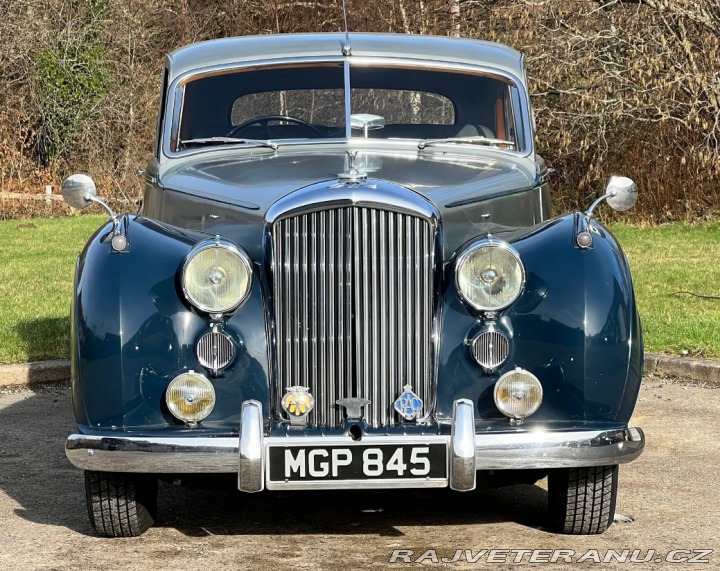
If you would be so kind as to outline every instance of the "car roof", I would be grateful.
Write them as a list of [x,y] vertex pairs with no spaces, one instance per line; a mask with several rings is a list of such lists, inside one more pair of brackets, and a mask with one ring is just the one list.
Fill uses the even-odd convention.
[[[188,72],[210,67],[247,63],[254,61],[294,58],[335,57],[341,58],[345,37],[345,33],[311,33],[250,36],[216,39],[189,45],[174,51],[167,56],[167,64],[171,81]],[[491,42],[461,38],[421,35],[373,33],[349,33],[352,57],[405,58],[439,62],[486,66],[513,75],[524,82],[523,58],[521,53],[507,46]]]

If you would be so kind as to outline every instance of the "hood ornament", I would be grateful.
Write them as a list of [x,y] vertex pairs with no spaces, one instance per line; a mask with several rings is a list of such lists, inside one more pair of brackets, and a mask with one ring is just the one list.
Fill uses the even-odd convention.
[[359,151],[353,151],[347,150],[347,168],[346,172],[340,173],[337,175],[339,180],[344,181],[357,182],[367,180],[367,174],[357,169],[355,163]]

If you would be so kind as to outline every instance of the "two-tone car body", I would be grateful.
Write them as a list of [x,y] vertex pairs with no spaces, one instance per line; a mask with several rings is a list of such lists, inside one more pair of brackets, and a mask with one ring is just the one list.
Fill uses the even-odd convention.
[[[77,431],[67,439],[67,458],[85,472],[89,513],[97,533],[110,536],[138,535],[153,523],[158,475],[234,473],[241,491],[439,487],[471,491],[489,474],[531,482],[548,475],[552,524],[567,533],[599,533],[612,523],[619,465],[637,458],[645,444],[641,429],[628,427],[642,377],[642,335],[627,261],[614,237],[586,211],[551,217],[547,167],[535,151],[533,117],[522,54],[502,45],[456,38],[354,33],[263,36],[216,40],[178,49],[165,59],[155,153],[145,170],[146,190],[139,215],[114,217],[92,237],[78,260],[72,314],[72,388]],[[96,200],[93,182],[80,174],[63,184],[67,201],[80,208]],[[633,205],[637,190],[631,180],[614,177],[604,197],[620,210]]]

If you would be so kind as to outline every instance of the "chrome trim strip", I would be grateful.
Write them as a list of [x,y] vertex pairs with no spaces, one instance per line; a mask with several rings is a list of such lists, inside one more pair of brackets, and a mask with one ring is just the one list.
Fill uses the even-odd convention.
[[332,209],[352,206],[382,209],[404,214],[417,215],[437,222],[439,215],[437,209],[427,199],[412,191],[390,184],[384,184],[380,193],[373,187],[362,183],[347,185],[343,184],[329,187],[323,186],[321,191],[314,185],[298,190],[275,202],[267,211],[266,220],[267,224],[273,224],[280,218],[289,218],[293,216]]
[[454,402],[452,432],[451,436],[449,466],[449,485],[451,489],[458,491],[469,491],[476,488],[476,462],[474,408],[473,403],[468,399],[460,399]]
[[[80,469],[103,471],[157,473],[234,473],[238,471],[239,440],[235,437],[168,437],[92,436],[73,433],[66,442],[66,455],[72,464]],[[533,469],[584,467],[629,463],[641,455],[645,444],[644,433],[639,427],[606,431],[581,431],[561,432],[536,430],[474,435],[476,470]],[[353,441],[348,437],[301,436],[296,440],[290,437],[263,439],[262,451],[269,442],[312,446],[316,445],[349,444]],[[400,437],[370,436],[363,438],[362,442],[382,444],[448,441],[448,436],[413,436]]]
[[238,489],[245,492],[258,492],[264,490],[264,457],[265,449],[263,442],[262,406],[260,402],[253,400],[243,402],[241,416],[239,444]]
[[347,59],[343,62],[344,80],[344,87],[345,117],[345,137],[349,140],[352,136],[352,131],[351,118],[352,110],[350,76],[350,63]]

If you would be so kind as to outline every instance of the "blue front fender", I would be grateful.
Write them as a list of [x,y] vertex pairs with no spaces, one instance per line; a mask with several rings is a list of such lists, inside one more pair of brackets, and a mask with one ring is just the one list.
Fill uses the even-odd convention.
[[[208,238],[206,234],[176,230],[142,218],[125,217],[120,224],[130,243],[127,252],[114,252],[110,245],[111,224],[104,226],[90,240],[78,260],[72,319],[72,376],[74,409],[77,421],[85,430],[186,428],[169,414],[163,399],[167,385],[178,374],[192,369],[208,375],[197,360],[196,345],[200,336],[209,330],[207,315],[199,313],[188,304],[181,292],[178,275],[186,256],[197,242]],[[264,410],[269,417],[267,329],[260,280],[254,279],[250,296],[243,306],[226,321],[226,331],[235,339],[237,354],[231,365],[212,380],[217,396],[217,403],[211,415],[203,424],[204,430],[216,432],[238,430],[241,402],[250,398],[262,402]]]
[[542,224],[519,235],[510,235],[506,238],[519,253],[526,270],[526,287],[518,301],[499,315],[498,323],[510,338],[511,351],[508,359],[494,374],[488,375],[471,358],[468,342],[483,327],[474,314],[460,301],[454,283],[455,263],[449,263],[446,272],[447,289],[443,314],[438,383],[438,414],[440,418],[450,419],[453,401],[459,398],[468,398],[475,402],[479,429],[507,425],[507,420],[494,406],[493,391],[496,380],[505,373],[519,366],[535,374],[543,385],[544,396],[542,405],[535,414],[527,419],[525,426],[581,427],[590,424],[609,427],[626,426],[635,405],[642,375],[642,335],[627,261],[614,237],[605,228],[593,221],[593,248],[585,250],[575,245],[575,215],[571,214]]

